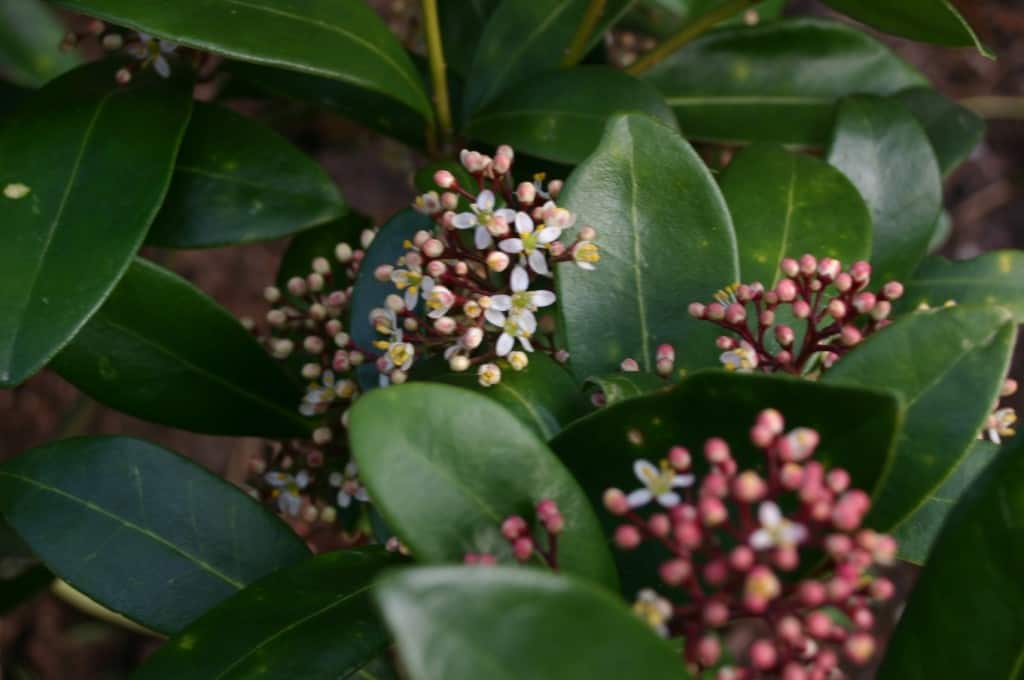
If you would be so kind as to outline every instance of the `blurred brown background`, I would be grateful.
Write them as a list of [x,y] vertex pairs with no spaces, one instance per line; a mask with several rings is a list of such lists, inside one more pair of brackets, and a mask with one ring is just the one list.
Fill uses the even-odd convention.
[[[943,254],[962,259],[994,248],[1024,248],[1024,90],[1024,4],[1010,0],[964,3],[964,10],[987,43],[997,51],[998,61],[990,61],[970,50],[952,50],[878,36],[927,75],[940,91],[975,108],[990,118],[985,142],[959,171],[946,182],[946,205],[953,217],[954,233]],[[197,435],[148,424],[97,405],[55,375],[45,371],[14,391],[0,391],[0,460],[52,439],[83,433],[123,434],[145,438],[187,455],[237,482],[243,478],[248,457],[259,450],[260,441]],[[90,619],[51,595],[42,595],[0,620],[0,678],[123,678],[157,642]],[[409,202],[413,194],[411,179],[416,163],[403,146],[328,114],[312,114],[302,107],[278,108],[259,112],[272,117],[278,128],[326,166],[354,208],[372,216],[378,223]],[[284,242],[193,252],[150,251],[146,254],[190,279],[238,316],[260,317],[265,311],[260,291],[273,279]],[[412,0],[381,0],[373,3],[401,35],[414,36],[418,20]],[[791,13],[827,13],[813,2],[794,2]],[[1024,364],[1019,351],[1014,370],[1019,379]],[[1015,406],[1023,411],[1020,396]]]

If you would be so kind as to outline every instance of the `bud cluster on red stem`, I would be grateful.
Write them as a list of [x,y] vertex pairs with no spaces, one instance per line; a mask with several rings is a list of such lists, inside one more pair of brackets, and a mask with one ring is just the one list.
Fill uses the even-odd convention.
[[[546,540],[538,541],[536,533],[524,517],[517,515],[506,517],[501,526],[501,533],[512,549],[512,555],[517,562],[524,563],[538,557],[553,571],[558,571],[558,536],[565,530],[565,520],[556,503],[550,499],[543,499],[536,505],[537,531],[542,529]],[[497,557],[490,553],[467,553],[464,558],[464,563],[472,565],[493,565],[498,563]]]

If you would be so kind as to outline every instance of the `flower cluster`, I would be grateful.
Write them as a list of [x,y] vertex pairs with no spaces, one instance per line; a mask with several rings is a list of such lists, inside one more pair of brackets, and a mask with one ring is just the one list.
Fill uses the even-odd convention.
[[[758,370],[769,373],[779,371],[800,375],[829,368],[845,353],[876,331],[888,325],[893,302],[903,295],[903,286],[897,281],[887,282],[878,293],[868,291],[872,267],[867,262],[857,261],[845,272],[839,260],[805,254],[799,260],[787,258],[780,263],[782,278],[770,291],[760,282],[731,286],[715,295],[716,301],[709,304],[692,303],[688,309],[692,317],[713,322],[733,334],[720,336],[716,344],[723,350],[721,361],[727,369],[742,372]],[[802,325],[799,331],[784,321]]]
[[[813,458],[820,439],[817,431],[801,427],[785,432],[782,414],[768,409],[760,413],[750,433],[751,443],[764,454],[763,472],[740,469],[725,440],[707,439],[703,453],[711,469],[699,482],[692,471],[691,453],[681,446],[672,447],[659,465],[639,459],[633,467],[642,487],[627,494],[615,488],[606,491],[603,502],[609,512],[625,521],[615,530],[615,542],[622,550],[633,550],[645,542],[660,545],[665,554],[658,571],[661,586],[640,592],[634,606],[635,612],[664,635],[684,635],[686,661],[696,669],[717,669],[717,678],[745,679],[771,676],[797,680],[835,677],[841,656],[856,664],[867,664],[876,650],[872,604],[888,599],[893,593],[893,583],[877,575],[877,566],[891,564],[896,554],[896,541],[860,525],[871,505],[867,493],[850,487],[850,475],[840,467],[829,470]],[[759,631],[757,639],[726,663],[722,638],[740,622]],[[637,511],[652,504],[661,506],[643,516]]]
[[354,248],[347,243],[338,243],[333,251],[337,268],[325,257],[314,258],[307,275],[290,277],[283,289],[267,287],[263,296],[272,306],[265,319],[270,331],[260,338],[272,356],[295,367],[307,383],[306,391],[297,409],[304,416],[318,418],[322,424],[313,431],[312,440],[291,440],[275,444],[266,460],[259,461],[254,470],[261,480],[262,497],[275,503],[282,514],[300,518],[309,523],[320,522],[331,524],[340,519],[350,526],[359,515],[360,505],[369,501],[366,491],[359,481],[356,466],[351,459],[345,434],[350,404],[360,394],[354,372],[367,358],[356,346],[343,325],[348,313],[353,288],[344,281],[353,281],[358,274],[365,250],[375,233],[367,229],[361,236],[361,248]]
[[[123,86],[131,82],[136,73],[150,69],[163,78],[169,78],[171,74],[171,56],[184,51],[176,43],[159,39],[142,32],[127,32],[109,27],[102,21],[92,18],[82,32],[74,31],[68,32],[63,38],[60,46],[62,51],[69,51],[75,48],[84,40],[95,38],[103,49],[109,52],[123,52],[133,58],[135,62],[122,67],[115,74],[116,81]],[[187,50],[197,63],[206,58],[206,54],[191,50]]]
[[[536,512],[538,528],[542,528],[547,540],[539,542],[526,519],[516,514],[505,519],[501,526],[501,533],[510,546],[515,560],[520,563],[525,563],[538,556],[551,570],[557,571],[558,567],[557,557],[558,537],[565,528],[565,521],[555,501],[546,498],[537,504]],[[464,563],[472,565],[497,565],[497,557],[490,553],[467,553],[464,558]]]
[[481,385],[490,386],[500,382],[503,369],[522,370],[529,364],[528,354],[540,349],[564,361],[568,355],[554,347],[553,318],[545,313],[557,300],[552,288],[553,263],[572,262],[590,271],[600,259],[592,227],[577,228],[573,241],[563,241],[566,231],[575,226],[576,215],[555,203],[563,184],[557,180],[544,184],[542,176],[516,184],[511,174],[514,152],[502,145],[493,157],[463,149],[460,161],[475,183],[472,188],[461,185],[453,173],[441,169],[432,177],[439,190],[418,196],[413,207],[432,218],[437,228],[418,232],[406,245],[406,251],[395,265],[381,265],[374,273],[378,281],[393,283],[397,292],[388,297],[386,307],[374,310],[370,319],[380,336],[378,366],[383,384],[404,382],[414,361],[425,356],[444,356],[453,371],[462,372],[475,367]]
[[[1013,436],[1017,433],[1014,427],[1018,419],[1016,412],[1012,407],[1000,407],[998,400],[992,412],[988,417],[979,438],[986,438],[996,444],[1001,444],[1004,438]],[[1018,387],[1017,381],[1007,377],[1000,392],[1000,399],[1005,399],[1016,394]]]

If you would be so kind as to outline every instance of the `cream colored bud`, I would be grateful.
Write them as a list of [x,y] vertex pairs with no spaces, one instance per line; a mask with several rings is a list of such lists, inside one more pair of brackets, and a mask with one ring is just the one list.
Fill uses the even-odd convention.
[[529,362],[528,356],[525,352],[519,351],[514,351],[509,354],[507,358],[512,368],[517,371],[520,371],[526,368]]
[[329,261],[323,257],[317,257],[312,260],[312,270],[316,273],[323,275],[325,275],[331,272],[331,267]]
[[463,372],[469,369],[470,365],[470,360],[465,356],[456,354],[449,359],[449,365],[452,371],[457,372]]

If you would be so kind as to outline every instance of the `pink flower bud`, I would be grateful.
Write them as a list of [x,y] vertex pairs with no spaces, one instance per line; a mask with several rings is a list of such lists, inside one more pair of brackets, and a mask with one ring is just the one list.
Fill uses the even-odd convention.
[[483,330],[477,327],[473,327],[466,330],[462,337],[462,343],[466,348],[471,350],[474,349],[480,345],[483,339]]
[[668,516],[663,513],[658,513],[651,516],[648,520],[648,527],[652,534],[659,537],[665,537],[670,533],[671,525]]
[[832,558],[838,560],[847,556],[852,549],[853,545],[852,540],[845,534],[836,533],[828,535],[825,540],[825,549]]
[[724,462],[731,457],[728,444],[722,438],[714,437],[706,441],[704,447],[704,454],[708,461],[713,464],[719,464]]
[[698,302],[692,302],[688,307],[688,313],[693,317],[699,319],[703,319],[706,314],[706,306]]
[[843,272],[836,277],[834,284],[837,289],[841,292],[848,292],[853,286],[853,280],[849,273]]
[[882,293],[888,300],[896,300],[903,296],[904,288],[902,284],[896,281],[891,281],[884,285]]
[[776,438],[769,428],[759,424],[752,426],[750,433],[750,437],[751,441],[756,447],[764,449],[769,447]]
[[866,291],[857,294],[854,298],[853,305],[857,312],[863,314],[869,313],[874,307],[877,301],[876,296],[872,293]]
[[726,322],[735,325],[743,324],[746,320],[747,316],[745,307],[739,303],[732,303],[726,308],[725,315]]
[[811,680],[811,679],[804,667],[795,662],[788,662],[783,668],[781,676],[781,680]]
[[727,581],[730,573],[728,564],[725,559],[719,558],[711,561],[704,566],[702,573],[705,580],[712,585],[721,585]]
[[780,619],[776,625],[776,633],[778,637],[792,645],[797,647],[797,643],[801,642],[803,637],[803,627],[798,618],[792,615],[786,615]]
[[727,351],[733,349],[739,345],[732,337],[722,335],[716,338],[716,346],[723,351]]
[[452,317],[442,316],[434,321],[433,326],[437,332],[443,335],[449,335],[456,330],[456,322]]
[[666,377],[670,376],[674,370],[674,363],[672,360],[664,359],[657,359],[655,366],[655,371],[659,376]]
[[641,543],[641,536],[638,530],[633,525],[620,525],[615,532],[614,539],[617,546],[622,549],[629,550],[636,548]]
[[677,586],[689,579],[692,573],[692,568],[689,562],[679,558],[662,563],[659,568],[659,575],[662,581],[668,585],[673,586]]
[[764,671],[769,670],[775,666],[778,659],[778,655],[775,646],[770,640],[764,639],[758,639],[753,642],[749,648],[749,652],[751,663],[758,669]]
[[455,186],[456,182],[454,175],[450,172],[442,169],[434,173],[433,178],[435,184],[442,189],[447,189]]
[[865,607],[861,607],[852,612],[851,619],[857,627],[863,630],[869,630],[874,626],[875,618],[871,611]]
[[892,307],[890,302],[883,300],[877,302],[875,306],[871,311],[871,317],[876,321],[881,321],[885,319],[890,315]]
[[792,328],[786,325],[780,325],[775,327],[774,332],[776,339],[782,347],[791,347],[795,339],[795,334]]
[[826,593],[825,588],[820,582],[811,580],[805,580],[800,582],[797,591],[801,603],[807,607],[817,607],[824,603],[826,599]]
[[727,604],[719,600],[710,600],[704,606],[702,613],[702,617],[705,623],[712,627],[720,627],[728,623],[730,615],[730,610]]
[[446,210],[442,215],[440,221],[440,226],[447,230],[455,230],[454,224],[455,212],[452,210]]
[[804,254],[799,258],[800,272],[801,273],[808,276],[814,274],[817,268],[818,261],[812,254]]
[[728,496],[729,484],[728,479],[723,473],[715,471],[706,475],[701,483],[701,495],[722,498]]
[[618,516],[625,515],[629,510],[628,501],[625,494],[620,490],[616,488],[609,488],[604,492],[603,499],[604,507],[612,514]]
[[558,513],[544,519],[543,522],[548,533],[554,535],[558,535],[564,530],[565,524],[564,517],[559,513]]
[[833,280],[840,272],[841,268],[841,264],[837,259],[825,257],[818,264],[818,272],[819,276],[828,281]]
[[827,613],[823,611],[817,610],[808,614],[805,620],[806,629],[808,634],[818,639],[824,639],[828,637],[832,630],[833,625],[831,619]]
[[537,505],[536,511],[539,518],[543,520],[560,514],[557,504],[553,500],[547,499],[542,499]]
[[732,488],[734,497],[738,500],[745,503],[754,503],[762,499],[767,492],[767,485],[761,477],[754,471],[750,470],[743,472],[733,480]]
[[746,596],[755,596],[755,601],[759,599],[766,605],[770,601],[778,597],[781,592],[781,585],[778,579],[771,569],[764,565],[757,565],[751,569],[746,578],[744,587]]
[[520,204],[527,206],[532,204],[536,197],[536,188],[534,184],[529,182],[521,182],[516,189],[516,197]]
[[519,516],[509,516],[502,524],[501,530],[504,537],[510,541],[514,540],[525,534],[528,528],[524,519]]
[[840,341],[846,346],[853,346],[861,342],[863,338],[863,336],[859,329],[851,325],[845,325],[840,332]]
[[692,550],[698,548],[702,542],[702,530],[696,522],[688,521],[676,525],[673,531],[673,535],[676,541],[685,548]]
[[877,578],[869,585],[870,594],[875,600],[882,601],[888,600],[894,593],[895,589],[893,583],[889,579],[883,578]]
[[797,300],[792,303],[792,308],[794,316],[799,319],[805,319],[809,317],[811,312],[811,306],[804,300]]
[[827,479],[827,484],[829,488],[833,493],[840,494],[847,490],[851,481],[849,473],[845,470],[841,468],[836,468],[828,472]]
[[804,471],[802,467],[795,463],[788,463],[782,466],[780,473],[780,479],[782,486],[788,490],[796,490],[802,486],[804,479]]
[[388,282],[394,269],[393,265],[388,265],[379,265],[374,271],[374,278],[379,282]]
[[548,185],[548,192],[551,196],[553,198],[557,199],[561,192],[564,186],[563,180],[556,179],[549,182]]
[[440,257],[444,251],[444,245],[440,240],[431,238],[425,241],[421,247],[422,247],[423,252],[427,257],[434,258]]
[[840,299],[834,299],[827,305],[827,313],[836,320],[841,320],[847,316],[847,307]]
[[620,370],[623,372],[639,372],[640,368],[638,363],[634,359],[630,358],[625,358],[620,364]]
[[696,658],[697,662],[704,666],[712,666],[717,663],[721,655],[721,646],[716,636],[710,635],[704,635],[698,642],[696,646]]
[[744,545],[739,545],[732,549],[729,554],[729,564],[732,569],[738,572],[746,572],[753,566],[756,556],[752,549]]
[[691,465],[691,457],[689,451],[684,447],[676,445],[669,450],[668,456],[668,460],[671,466],[676,470],[681,472],[689,469]]
[[496,155],[492,162],[492,166],[493,170],[496,175],[502,175],[508,172],[511,167],[512,163],[511,159],[504,155]]
[[515,540],[513,546],[513,552],[516,559],[520,562],[525,562],[532,556],[534,549],[534,545],[533,541],[530,537],[524,536]]
[[864,261],[858,261],[853,264],[850,269],[850,274],[854,282],[860,284],[864,284],[870,280],[871,270],[870,264]]
[[664,342],[658,346],[656,353],[657,359],[665,359],[674,362],[676,357],[675,351],[673,346]]
[[772,554],[772,563],[782,571],[793,571],[799,564],[799,554],[795,547],[788,546],[782,546],[775,549]]
[[725,317],[725,307],[719,303],[715,302],[708,305],[706,309],[706,318],[707,318],[713,321],[722,321]]
[[723,502],[718,498],[711,496],[705,496],[699,500],[699,510],[702,521],[705,526],[712,527],[717,526],[725,522],[728,518],[728,512]]
[[826,585],[826,590],[829,601],[835,604],[839,604],[845,601],[852,595],[855,586],[846,578],[837,576],[830,579]]
[[779,453],[782,460],[788,462],[800,462],[812,456],[820,440],[820,436],[815,430],[808,428],[796,428],[779,440],[778,445]]
[[453,211],[458,207],[459,197],[458,195],[452,192],[444,192],[441,196],[441,207],[447,211]]
[[800,270],[799,262],[792,258],[784,258],[780,264],[780,271],[787,277],[794,277],[798,275]]
[[430,276],[437,278],[443,276],[447,269],[447,265],[443,262],[439,260],[433,260],[427,264],[427,271]]
[[796,298],[798,291],[796,284],[791,279],[783,279],[777,283],[775,291],[779,299],[784,302],[791,302]]
[[850,636],[844,645],[844,651],[847,657],[856,665],[864,665],[868,663],[874,655],[876,647],[875,640],[870,634],[861,632]]

